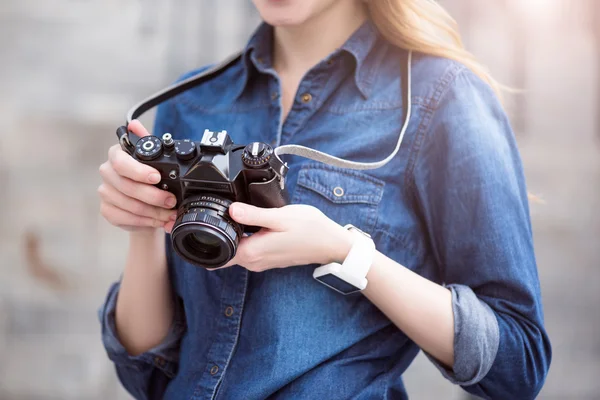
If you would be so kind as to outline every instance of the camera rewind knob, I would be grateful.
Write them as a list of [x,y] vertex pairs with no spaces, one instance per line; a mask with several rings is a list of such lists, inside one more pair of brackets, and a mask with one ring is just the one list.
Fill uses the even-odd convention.
[[169,133],[164,133],[162,136],[162,141],[165,148],[165,149],[170,150],[171,150],[174,148],[175,142],[173,139],[171,134]]
[[135,153],[140,160],[149,161],[155,159],[162,155],[163,151],[162,141],[158,137],[152,136],[147,136],[138,140],[135,146]]
[[254,142],[247,145],[244,150],[242,156],[243,163],[248,167],[253,168],[262,168],[266,166],[270,158],[273,153],[273,149],[267,144],[260,142]]
[[185,161],[193,159],[197,153],[196,144],[192,141],[188,139],[182,140],[175,140],[175,149],[176,155],[179,160]]

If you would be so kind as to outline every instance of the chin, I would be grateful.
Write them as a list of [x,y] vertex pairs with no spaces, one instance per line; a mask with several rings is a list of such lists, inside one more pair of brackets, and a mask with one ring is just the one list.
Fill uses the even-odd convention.
[[268,24],[274,26],[288,26],[301,25],[309,19],[316,13],[322,0],[253,0],[254,3],[263,20]]

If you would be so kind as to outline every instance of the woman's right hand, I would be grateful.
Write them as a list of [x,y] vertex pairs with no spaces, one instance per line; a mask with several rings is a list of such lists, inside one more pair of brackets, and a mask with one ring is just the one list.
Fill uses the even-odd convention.
[[[176,205],[176,199],[173,194],[153,186],[159,182],[161,178],[159,172],[155,169],[139,162],[121,149],[119,145],[114,145],[109,149],[107,161],[100,166],[99,170],[103,183],[99,186],[98,191],[101,200],[100,209],[102,215],[109,223],[129,231],[142,231],[155,230],[162,227],[169,233],[172,229],[176,216],[176,210],[171,209]],[[148,132],[140,122],[136,120],[130,123],[128,129],[139,137],[149,136]]]

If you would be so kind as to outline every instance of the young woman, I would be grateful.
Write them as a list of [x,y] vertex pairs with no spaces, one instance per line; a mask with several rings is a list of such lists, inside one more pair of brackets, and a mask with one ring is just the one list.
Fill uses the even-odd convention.
[[[240,59],[207,82],[159,106],[154,133],[199,140],[205,128],[228,131],[236,143],[300,144],[352,161],[369,162],[384,159],[396,145],[404,114],[402,67],[412,49],[412,117],[399,152],[385,167],[364,172],[326,165],[294,156],[286,159],[290,168],[285,182],[294,204],[269,210],[235,202],[228,212],[240,224],[264,227],[259,233],[242,239],[235,257],[226,268],[211,271],[188,263],[175,254],[163,231],[171,232],[176,213],[174,196],[153,186],[160,178],[155,170],[136,161],[116,146],[110,149],[108,161],[101,166],[101,214],[112,224],[130,230],[129,254],[121,281],[113,286],[101,311],[104,344],[125,388],[138,399],[292,399],[407,399],[401,376],[421,348],[447,379],[479,397],[498,399],[532,399],[541,390],[552,354],[545,332],[524,177],[514,137],[497,95],[498,86],[462,47],[449,15],[430,0],[253,0],[264,21],[249,42]],[[356,242],[369,240],[343,225],[351,224],[370,235],[377,249],[364,269],[368,284],[361,294],[344,296],[312,278],[316,266],[345,260]],[[149,132],[136,120],[128,128],[141,138]]]

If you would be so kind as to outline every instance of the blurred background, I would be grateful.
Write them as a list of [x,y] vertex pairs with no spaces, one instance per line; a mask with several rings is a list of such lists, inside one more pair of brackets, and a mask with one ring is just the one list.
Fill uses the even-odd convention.
[[[123,264],[127,235],[99,218],[96,189],[100,182],[97,170],[115,139],[114,131],[132,104],[168,83],[187,70],[219,60],[243,46],[259,20],[249,0],[0,0],[0,400],[35,399],[127,399],[101,346],[96,312],[111,281],[118,279]],[[600,399],[600,154],[600,0],[442,0],[460,24],[468,48],[478,55],[502,82],[525,90],[524,94],[510,99],[508,106],[522,153],[530,191],[543,198],[546,204],[533,204],[532,213],[547,325],[554,346],[554,359],[541,399]],[[460,389],[447,384],[421,355],[405,376],[409,393],[413,399],[466,399]]]

